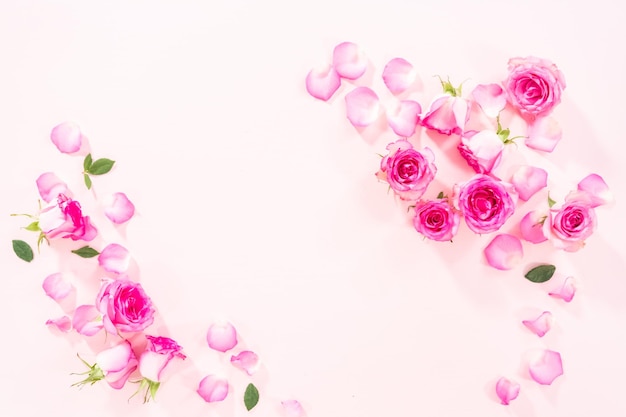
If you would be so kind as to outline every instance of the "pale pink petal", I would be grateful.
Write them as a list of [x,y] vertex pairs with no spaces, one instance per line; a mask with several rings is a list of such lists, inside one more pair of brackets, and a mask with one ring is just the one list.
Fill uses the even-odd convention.
[[113,243],[106,246],[101,252],[98,257],[99,265],[105,269],[106,271],[120,274],[126,272],[129,266],[130,260],[130,254],[126,248],[118,244]]
[[45,324],[54,326],[59,330],[63,332],[67,332],[72,328],[72,324],[70,318],[67,316],[63,316],[56,319],[51,319],[47,320]]
[[591,197],[592,208],[602,205],[610,203],[614,200],[614,198],[608,186],[602,177],[597,174],[590,174],[578,183],[578,190],[586,193]]
[[39,193],[42,199],[47,203],[57,198],[59,194],[63,194],[68,195],[69,193],[67,186],[64,182],[57,177],[53,172],[47,172],[42,174],[37,178],[36,182]]
[[502,377],[496,382],[496,393],[498,397],[503,405],[508,405],[510,402],[518,397],[520,389],[520,384],[515,381]]
[[533,149],[548,152],[552,152],[562,137],[562,130],[557,120],[552,117],[543,117],[537,119],[529,125],[525,142],[526,146]]
[[570,302],[573,298],[576,292],[575,280],[571,277],[567,277],[564,281],[561,287],[555,292],[550,292],[549,295],[553,297],[561,299],[566,302]]
[[51,140],[60,151],[64,153],[72,153],[76,152],[81,148],[82,142],[82,134],[77,124],[70,122],[65,122],[54,127],[51,133]]
[[142,376],[154,382],[162,382],[161,374],[172,358],[170,355],[158,353],[153,351],[144,351],[141,355],[139,361],[139,371]]
[[258,370],[259,364],[259,359],[257,354],[251,351],[243,351],[238,354],[231,356],[230,360],[232,365],[239,369],[245,371],[248,375],[252,375]]
[[417,73],[414,68],[409,62],[402,58],[392,58],[386,65],[383,70],[382,77],[384,83],[392,94],[399,94],[407,90],[417,79]]
[[469,105],[468,101],[460,97],[455,97],[445,94],[434,99],[425,115],[421,119],[421,124],[429,129],[435,130],[442,134],[448,135],[455,134],[462,134],[465,128],[465,125],[469,117]]
[[511,181],[513,185],[518,193],[520,199],[527,201],[536,193],[547,186],[547,178],[548,174],[547,171],[541,168],[525,165],[517,169],[513,175]]
[[407,138],[411,136],[415,133],[416,127],[419,121],[419,116],[422,110],[420,105],[418,102],[411,100],[402,100],[394,107],[390,109],[386,112],[389,125],[396,135]]
[[305,413],[303,408],[299,401],[295,400],[286,400],[281,402],[282,405],[285,412],[285,417],[304,417]]
[[114,223],[119,224],[123,223],[131,219],[135,212],[135,206],[122,191],[121,192],[113,193],[105,202],[104,213],[106,217]]
[[44,279],[42,286],[46,294],[51,298],[56,301],[60,300],[68,296],[75,288],[69,283],[63,280],[63,275],[60,273],[56,273],[50,275]]
[[547,215],[538,211],[531,211],[522,218],[520,222],[520,231],[523,239],[527,241],[536,244],[549,240],[544,233],[543,223],[547,220]]
[[344,78],[352,80],[359,78],[364,74],[367,68],[368,62],[367,58],[359,46],[351,42],[344,42],[339,44],[334,48],[333,55],[333,66],[339,75]]
[[206,402],[216,402],[223,401],[227,397],[229,390],[228,381],[215,375],[207,375],[200,381],[197,392]]
[[549,385],[559,376],[563,374],[561,355],[557,352],[546,349],[536,353],[533,358],[529,361],[529,373],[533,380],[543,385]]
[[369,125],[375,121],[379,116],[380,112],[380,105],[378,96],[376,95],[374,91],[367,87],[357,87],[345,96],[347,117],[353,126],[360,127],[364,127]]
[[341,84],[340,76],[332,66],[329,65],[323,68],[315,68],[310,71],[307,76],[305,82],[308,93],[315,98],[326,101],[337,91]]
[[225,323],[215,323],[210,326],[207,333],[207,341],[210,348],[221,352],[225,352],[235,347],[238,342],[236,330],[232,324],[227,322]]
[[113,373],[121,371],[128,367],[129,361],[134,355],[131,345],[127,340],[125,340],[111,348],[104,350],[97,354],[96,358],[96,362],[103,371]]
[[500,270],[508,270],[513,268],[519,264],[523,256],[523,250],[521,242],[517,237],[509,234],[499,234],[492,239],[492,240],[484,250],[485,256],[489,265]]
[[75,330],[80,334],[87,336],[92,336],[99,332],[103,327],[103,322],[101,314],[94,305],[82,305],[77,307],[73,314],[72,325]]
[[506,105],[506,93],[499,84],[479,84],[472,92],[472,96],[474,100],[488,117],[496,118]]
[[553,319],[552,313],[548,311],[544,311],[540,316],[533,320],[523,320],[522,323],[530,330],[538,336],[542,337],[550,330],[554,320]]

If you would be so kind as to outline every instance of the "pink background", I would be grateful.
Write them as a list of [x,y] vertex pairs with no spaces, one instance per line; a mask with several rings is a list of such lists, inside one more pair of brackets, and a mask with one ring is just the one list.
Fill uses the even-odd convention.
[[[279,401],[298,398],[310,417],[335,416],[455,415],[584,417],[625,415],[626,285],[623,208],[625,166],[621,158],[626,62],[622,42],[626,34],[620,2],[508,1],[389,1],[373,6],[361,1],[259,2],[241,1],[58,1],[4,1],[0,7],[0,118],[4,146],[0,152],[2,264],[2,371],[0,375],[0,415],[95,416],[283,416]],[[568,85],[556,114],[565,136],[553,154],[522,153],[515,155],[549,169],[551,196],[560,198],[587,173],[600,172],[616,195],[616,204],[598,209],[599,228],[582,251],[572,254],[526,245],[524,262],[511,272],[495,271],[486,265],[481,254],[491,236],[473,236],[464,226],[453,244],[424,241],[387,189],[373,176],[393,132],[360,135],[345,119],[343,97],[352,87],[347,83],[328,104],[311,98],[304,89],[304,76],[313,67],[329,61],[333,46],[348,39],[361,45],[372,62],[363,82],[383,92],[380,74],[386,61],[399,55],[416,65],[424,87],[415,97],[425,107],[438,88],[434,75],[449,76],[454,83],[499,81],[504,78],[509,57],[534,55],[551,59],[564,71]],[[62,312],[41,290],[42,278],[58,270],[69,271],[77,285],[94,285],[100,273],[95,262],[65,255],[80,243],[56,242],[28,265],[12,254],[10,239],[35,240],[35,235],[20,229],[27,221],[8,214],[37,211],[35,179],[44,171],[54,171],[68,183],[101,230],[100,246],[115,241],[129,248],[142,283],[158,307],[161,319],[152,329],[169,334],[183,346],[189,359],[162,387],[155,402],[126,401],[135,389],[113,390],[103,383],[80,390],[70,387],[82,369],[76,353],[91,361],[103,333],[86,345],[79,337],[54,334],[43,323]],[[94,180],[94,193],[85,192],[81,176],[82,156],[61,155],[48,140],[51,127],[68,119],[80,124],[95,156],[118,160],[113,172]],[[219,318],[233,321],[245,347],[258,352],[264,364],[252,379],[229,365],[227,356],[210,350],[205,343],[206,328]],[[550,386],[540,386],[528,377],[524,357],[543,346],[562,353],[565,373]],[[136,203],[137,215],[125,228],[109,227],[96,198],[122,190]],[[194,392],[201,376],[217,372],[230,378],[231,394],[222,404],[206,404]],[[521,395],[508,408],[499,404],[492,387],[502,374],[521,383]],[[550,309],[557,320],[552,331],[540,340],[520,323]],[[557,275],[546,284],[531,284],[522,274],[537,261],[557,264]],[[547,296],[568,274],[576,277],[580,289],[569,305]],[[249,414],[242,405],[243,390],[250,380],[260,388],[261,402]],[[468,174],[444,156],[440,163],[440,185]],[[525,204],[504,229],[513,230],[522,213],[543,201],[548,190]],[[434,141],[428,134],[420,133],[424,145]]]

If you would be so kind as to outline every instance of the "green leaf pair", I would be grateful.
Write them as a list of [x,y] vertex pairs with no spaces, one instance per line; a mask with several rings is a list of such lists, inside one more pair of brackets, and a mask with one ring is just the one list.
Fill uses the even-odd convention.
[[90,189],[92,185],[90,175],[102,175],[108,173],[116,162],[112,160],[107,158],[101,158],[94,161],[91,154],[88,154],[85,158],[83,162],[83,166],[84,182],[88,189]]

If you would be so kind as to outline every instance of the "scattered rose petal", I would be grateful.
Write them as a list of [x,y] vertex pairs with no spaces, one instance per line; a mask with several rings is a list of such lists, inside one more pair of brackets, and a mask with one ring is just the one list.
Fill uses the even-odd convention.
[[56,301],[63,299],[69,295],[75,288],[69,283],[63,280],[63,275],[60,273],[56,273],[48,276],[44,279],[42,286],[46,294],[51,298]]
[[536,210],[528,213],[520,220],[520,231],[523,239],[527,241],[536,244],[549,240],[544,233],[543,223],[547,220],[547,215]]
[[469,103],[464,99],[460,97],[455,97],[445,94],[435,99],[431,104],[426,114],[421,119],[420,123],[427,128],[446,135],[457,134],[462,134],[465,128],[465,125],[469,117]]
[[472,96],[474,100],[488,117],[496,118],[506,105],[506,93],[499,84],[479,84],[472,92]]
[[389,125],[396,135],[407,138],[411,136],[415,133],[416,127],[419,121],[419,116],[422,110],[420,105],[418,102],[411,100],[402,100],[394,107],[387,110],[387,117]]
[[345,96],[347,117],[353,126],[358,127],[364,127],[369,125],[375,121],[379,116],[380,108],[379,98],[374,91],[367,87],[357,87]]
[[223,401],[227,397],[229,390],[228,381],[215,375],[207,375],[200,381],[197,392],[206,402],[216,402]]
[[570,302],[573,298],[576,292],[575,282],[573,277],[567,277],[564,281],[562,285],[557,292],[550,292],[549,295],[553,297],[561,299],[566,302]]
[[326,67],[320,68],[315,68],[310,71],[307,76],[305,82],[308,93],[315,98],[325,101],[329,100],[332,96],[339,88],[341,84],[341,80],[339,75],[335,69],[332,66],[328,65]]
[[553,322],[553,318],[552,313],[548,311],[544,311],[540,316],[533,320],[523,320],[522,322],[525,326],[539,337],[543,337],[551,328]]
[[81,305],[76,308],[73,315],[72,324],[73,328],[80,334],[87,336],[92,336],[99,332],[103,327],[102,316],[95,306],[91,305]]
[[210,348],[221,352],[225,352],[235,347],[238,342],[236,330],[232,324],[227,322],[225,323],[217,323],[210,326],[207,333],[207,341]]
[[382,77],[384,83],[392,94],[399,94],[407,90],[417,79],[417,73],[414,68],[409,62],[402,58],[392,58],[385,66],[383,70]]
[[259,359],[257,354],[251,351],[243,351],[238,354],[231,356],[230,360],[232,365],[239,369],[245,371],[248,375],[252,375],[258,370],[259,364]]
[[50,319],[46,321],[46,325],[53,326],[54,326],[59,330],[63,332],[67,332],[72,329],[72,324],[70,318],[67,316],[63,316],[56,319]]
[[502,376],[496,383],[496,393],[498,397],[503,405],[508,405],[510,402],[518,397],[520,389],[520,384],[512,380],[510,380]]
[[51,201],[56,199],[60,194],[68,195],[69,191],[66,184],[57,177],[53,172],[47,172],[42,174],[37,178],[36,182],[39,193],[41,197],[46,203],[50,203]]
[[529,373],[533,380],[543,385],[549,385],[559,376],[563,374],[561,355],[557,352],[545,349],[539,352],[529,361]]
[[359,46],[351,42],[344,42],[339,44],[334,48],[333,55],[333,66],[337,73],[342,77],[350,80],[354,80],[362,76],[366,71],[368,62],[367,58]]
[[510,234],[499,234],[493,238],[493,239],[484,250],[485,256],[489,265],[500,270],[510,270],[519,264],[523,256],[523,249],[520,239]]
[[525,165],[517,169],[513,176],[511,181],[513,185],[518,193],[520,199],[527,201],[536,193],[547,186],[547,180],[548,172],[541,168]]
[[286,417],[304,417],[305,413],[303,408],[299,401],[295,400],[286,400],[281,402],[282,405],[285,412]]
[[77,124],[70,122],[65,122],[54,127],[51,133],[51,140],[59,150],[64,153],[72,153],[76,152],[81,148],[82,142],[82,134]]
[[552,117],[542,117],[536,119],[533,123],[529,125],[525,142],[526,146],[533,149],[548,152],[552,152],[562,137],[562,130],[557,120]]
[[591,207],[594,208],[598,206],[610,203],[614,200],[614,198],[603,178],[597,174],[590,174],[578,183],[578,190],[587,193],[590,197],[592,201]]
[[98,257],[99,265],[107,271],[119,274],[127,271],[130,261],[130,254],[126,248],[118,244],[113,243],[106,246],[101,252]]
[[135,212],[135,206],[122,191],[112,194],[107,200],[105,204],[104,211],[105,216],[115,224],[121,224],[131,219]]

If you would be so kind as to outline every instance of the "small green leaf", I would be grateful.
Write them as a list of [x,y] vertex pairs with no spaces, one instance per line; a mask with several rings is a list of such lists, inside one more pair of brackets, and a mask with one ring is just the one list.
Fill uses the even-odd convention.
[[547,264],[543,264],[533,268],[525,274],[525,278],[532,282],[537,283],[542,283],[550,280],[555,272],[556,268],[554,265]]
[[548,194],[548,203],[550,208],[552,208],[556,203],[555,199],[554,201]]
[[256,387],[251,383],[249,383],[245,391],[244,396],[244,403],[248,411],[249,411],[256,406],[259,400],[259,393]]
[[441,199],[444,198],[444,194],[443,191],[440,191],[438,195],[437,194],[437,199]]
[[12,240],[13,249],[16,255],[21,259],[27,262],[31,262],[33,260],[34,256],[33,252],[29,244],[21,240]]
[[41,231],[38,221],[36,221],[31,223],[23,229],[31,231]]
[[90,153],[85,157],[83,164],[83,167],[85,172],[88,172],[92,165],[92,157]]
[[84,174],[84,181],[86,186],[88,190],[91,189],[92,183],[92,182],[88,174]]
[[78,249],[74,250],[71,251],[71,252],[83,258],[91,258],[96,256],[99,255],[99,252],[89,246],[85,246]]
[[85,172],[94,175],[102,175],[108,173],[112,168],[115,162],[115,161],[105,158],[100,158],[93,162],[87,171]]

